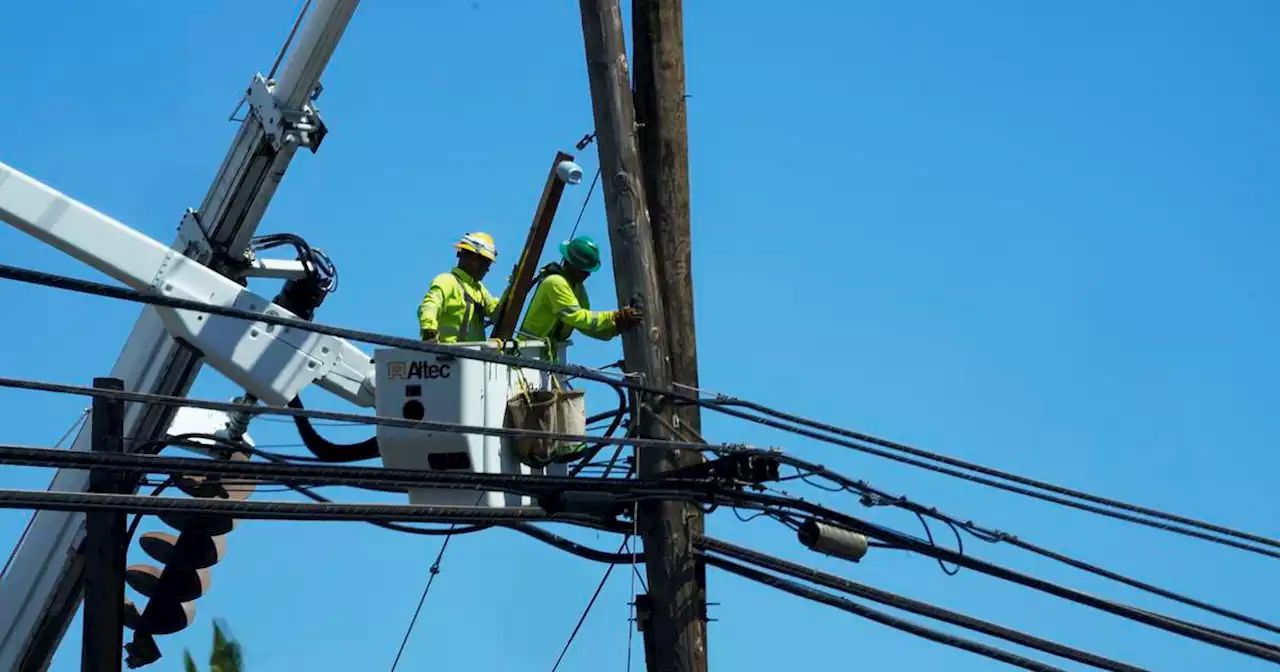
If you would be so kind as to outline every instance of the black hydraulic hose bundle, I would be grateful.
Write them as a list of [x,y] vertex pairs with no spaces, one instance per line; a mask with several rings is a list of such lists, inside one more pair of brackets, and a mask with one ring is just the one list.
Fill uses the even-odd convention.
[[[314,429],[309,418],[298,415],[293,418],[303,444],[315,457],[324,462],[339,463],[348,463],[377,458],[380,454],[376,435],[355,443],[339,444],[327,440]],[[304,411],[300,397],[295,397],[287,406]]]

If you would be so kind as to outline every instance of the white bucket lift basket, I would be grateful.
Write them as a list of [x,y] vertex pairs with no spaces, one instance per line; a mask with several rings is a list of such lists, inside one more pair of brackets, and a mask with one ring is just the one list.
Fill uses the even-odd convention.
[[[505,427],[509,400],[527,393],[565,388],[549,372],[413,350],[392,348],[376,350],[376,411],[379,416],[498,428]],[[567,466],[553,463],[544,469],[531,468],[519,459],[514,442],[503,437],[439,432],[401,427],[377,426],[377,438],[383,465],[387,468],[499,474],[533,474],[566,475]],[[504,507],[534,505],[529,497],[511,493],[439,488],[410,489],[409,500],[414,504]],[[545,431],[581,434],[585,417],[580,395],[560,410]],[[538,341],[519,342],[519,356],[532,359],[545,359],[546,344]],[[489,341],[457,344],[461,348],[499,353],[497,342]],[[563,362],[563,347],[555,359]]]

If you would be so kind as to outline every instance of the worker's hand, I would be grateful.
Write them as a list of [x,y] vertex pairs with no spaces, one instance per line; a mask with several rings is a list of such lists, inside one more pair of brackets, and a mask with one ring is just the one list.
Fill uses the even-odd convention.
[[433,329],[421,329],[421,340],[426,341],[434,341],[437,336],[437,330]]
[[643,310],[635,307],[628,306],[615,310],[615,322],[619,331],[627,331],[640,324],[644,316]]

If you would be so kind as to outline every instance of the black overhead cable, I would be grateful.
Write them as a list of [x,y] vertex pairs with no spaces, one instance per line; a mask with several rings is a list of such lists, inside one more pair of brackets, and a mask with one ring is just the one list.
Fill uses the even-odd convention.
[[[1244,550],[1280,558],[1280,553],[1270,551],[1229,539],[1112,510],[974,475],[846,440],[824,435],[818,432],[747,414],[729,413],[738,417],[767,426],[828,443],[841,446],[972,482],[1056,504],[1166,531]],[[1195,523],[1196,528],[1229,530],[1223,534],[1240,538],[1254,540],[1269,546],[1280,547],[1280,542],[1248,533],[1231,530],[1212,525]],[[1152,517],[1167,519],[1190,520],[1171,514],[1155,512]],[[1141,508],[1128,505],[1120,508]]]
[[850,600],[819,591],[765,572],[715,556],[704,556],[706,564],[768,586],[811,600],[841,609],[868,619],[915,635],[1029,670],[1044,672],[1067,672],[1061,668],[1037,661],[981,643],[922,626],[856,603]]
[[980,540],[990,543],[1007,543],[1052,560],[1185,604],[1228,618],[1280,634],[1280,626],[1237,612],[1220,607],[1138,580],[1039,546],[1008,533],[980,526],[971,521],[964,521],[901,496],[895,496],[880,490],[861,480],[854,480],[819,465],[786,455],[779,455],[777,459],[798,469],[808,471],[807,475],[825,478],[839,485],[841,490],[848,490],[863,496],[863,503],[869,506],[893,506],[924,516],[935,518],[967,532]]
[[[445,538],[433,563],[429,568],[429,575],[423,591],[403,637],[395,658],[389,672],[395,672],[401,659],[403,653],[427,597],[436,577],[440,571],[440,565],[444,555],[453,536],[452,529]],[[485,495],[482,491],[474,504],[478,505]]]
[[722,485],[709,479],[680,479],[661,477],[621,479],[590,477],[571,478],[520,474],[500,474],[304,464],[287,464],[125,454],[67,451],[0,444],[0,464],[72,468],[104,468],[119,471],[177,474],[197,471],[202,473],[278,482],[317,483],[400,490],[424,486],[457,489],[495,490],[519,494],[536,495],[567,490],[609,492],[624,496],[686,495],[692,492],[713,495],[721,491]]
[[[550,439],[576,441],[580,440],[621,445],[654,446],[666,448],[683,447],[694,449],[731,450],[694,442],[677,442],[629,437],[589,437],[506,428],[493,428],[434,422],[417,422],[404,419],[284,407],[241,404],[192,399],[184,397],[131,392],[17,379],[0,378],[0,387],[8,387],[146,402],[195,407],[232,412],[241,411],[257,415],[267,414],[301,416],[309,418],[323,418],[372,424],[409,427],[498,436],[537,436]],[[1100,513],[1156,527],[1169,529],[1264,555],[1280,558],[1280,553],[1180,528],[1171,528],[1160,523],[1134,518],[1125,514],[1100,510]],[[1095,507],[1063,500],[1063,504],[1090,509]],[[1020,489],[1014,486],[996,483],[997,487]],[[1029,493],[1034,495],[1052,499],[1058,499],[1052,496]],[[961,474],[967,478],[979,478]]]
[[1130,578],[1091,564],[1080,561],[1014,537],[1010,536],[1001,540],[1039,555],[1118,582],[1228,618],[1279,634],[1280,628],[1276,625],[1247,615],[1210,604],[1134,579]]
[[[0,576],[5,576],[17,555],[18,550],[23,544],[34,522],[34,518],[30,518],[12,549],[3,567],[0,567]],[[85,408],[54,445],[54,449],[60,449],[65,441],[73,435],[90,417],[90,408]],[[50,477],[50,483],[48,487],[52,487],[56,474]]]
[[[579,618],[550,672],[556,672],[589,614],[613,570],[616,564],[609,564],[594,592]],[[630,537],[629,533],[624,539],[618,550],[619,555],[627,548]]]
[[[767,407],[757,403],[732,399],[711,402],[710,408],[729,405],[740,406],[789,422],[925,458],[937,462],[1071,497],[1099,504],[1251,541],[1280,548],[1280,541],[1198,520],[1080,491],[954,458],[941,454],[805,418]],[[869,447],[835,441],[831,437],[811,436],[818,440],[866,451]],[[1012,490],[1024,494],[1030,494],[1026,491]]]
[[1107,658],[979,619],[881,590],[720,540],[704,536],[694,539],[694,547],[724,555],[743,562],[906,611],[945,622],[1074,661],[1087,664],[1100,669],[1127,672],[1141,672],[1143,668]]
[[[1160,529],[1251,550],[1251,547],[1179,527],[1163,526],[1151,521],[1076,503],[905,457],[885,450],[839,438],[834,434],[1000,478],[1080,499],[1279,548],[1280,541],[1189,518],[1094,495],[1001,471],[797,416],[751,402],[731,398],[703,399],[699,395],[617,379],[585,367],[522,358],[330,326],[302,320],[269,315],[158,295],[147,294],[124,288],[0,264],[0,278],[129,301],[189,310],[294,328],[358,341],[547,371],[625,387],[683,403],[692,403],[735,417],[821,441],[838,445],[1010,491]],[[748,409],[771,418],[740,410],[734,406]]]
[[166,405],[178,407],[186,406],[228,412],[240,412],[255,416],[272,415],[325,419],[374,425],[419,429],[449,433],[457,433],[504,437],[536,437],[550,440],[671,449],[679,448],[725,452],[740,452],[740,449],[635,437],[610,437],[536,431],[503,427],[494,427],[369,415],[281,406],[255,405],[197,399],[178,396],[116,390],[58,383],[0,377],[0,387],[117,399],[125,401]]
[[433,563],[429,569],[429,577],[409,623],[389,672],[395,672],[401,659],[403,652],[416,623],[427,596],[439,571],[440,564],[444,553],[448,546],[449,542],[453,537],[450,535],[445,538]]
[[158,515],[173,513],[193,513],[226,515],[241,519],[319,521],[382,521],[386,522],[475,523],[561,522],[590,527],[601,528],[602,524],[598,518],[565,514],[549,514],[537,508],[500,508],[403,504],[309,503],[277,501],[236,501],[212,498],[153,497],[146,495],[42,491],[0,489],[0,509],[25,509],[82,512],[104,511]]
[[[781,462],[809,473],[800,475],[805,482],[828,491],[848,490],[863,496],[863,503],[869,506],[882,505],[899,507],[914,513],[919,517],[928,516],[947,523],[954,530],[960,528],[979,539],[990,543],[1005,542],[1045,557],[1170,599],[1273,632],[1280,632],[1280,628],[1265,621],[1188,597],[1037,546],[1006,533],[981,527],[970,521],[964,521],[899,496],[894,496],[873,487],[864,481],[856,481],[824,467],[789,455],[772,453]],[[656,416],[672,433],[690,435],[699,442],[704,438],[686,427],[678,430],[660,416]],[[828,479],[840,487],[825,488],[808,480],[805,476],[815,476]],[[952,575],[956,572],[947,570],[941,558],[934,557],[945,572]],[[935,546],[929,527],[925,524],[931,546]],[[769,512],[762,511],[744,522]],[[963,555],[962,542],[956,553]],[[882,547],[899,548],[891,544]],[[880,545],[873,541],[869,545]]]
[[1254,639],[1170,617],[1091,595],[967,555],[962,555],[945,548],[932,545],[925,540],[861,520],[810,502],[754,493],[742,493],[735,496],[738,501],[773,506],[781,506],[809,513],[863,535],[892,544],[899,548],[956,564],[966,568],[1120,616],[1125,618],[1210,644],[1274,662],[1280,662],[1280,647]]
[[600,169],[598,168],[588,191],[569,237],[571,239],[575,235],[597,183],[600,176]]

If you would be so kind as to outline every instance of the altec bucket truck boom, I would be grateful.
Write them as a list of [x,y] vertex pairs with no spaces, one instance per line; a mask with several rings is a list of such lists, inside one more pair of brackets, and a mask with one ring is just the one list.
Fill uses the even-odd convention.
[[[0,218],[135,288],[253,310],[287,312],[234,282],[241,275],[279,275],[280,269],[245,263],[245,252],[278,185],[299,146],[316,151],[326,131],[313,104],[321,75],[356,9],[357,0],[316,0],[278,79],[272,83],[259,74],[252,78],[246,96],[250,110],[199,209],[187,211],[171,248],[150,239],[0,163]],[[168,395],[186,395],[205,359],[267,404],[286,404],[300,388],[313,382],[361,406],[373,405],[372,368],[369,356],[339,339],[182,311],[144,308],[110,375],[123,380],[127,390]],[[40,510],[34,515],[0,578],[0,671],[36,672],[46,669],[80,602],[83,562],[78,554],[86,531],[84,514]],[[125,432],[134,447],[165,437],[174,416],[171,408],[133,404],[125,418]],[[85,491],[89,483],[86,470],[59,470],[50,490]],[[85,428],[76,437],[73,450],[89,450],[90,432]]]

